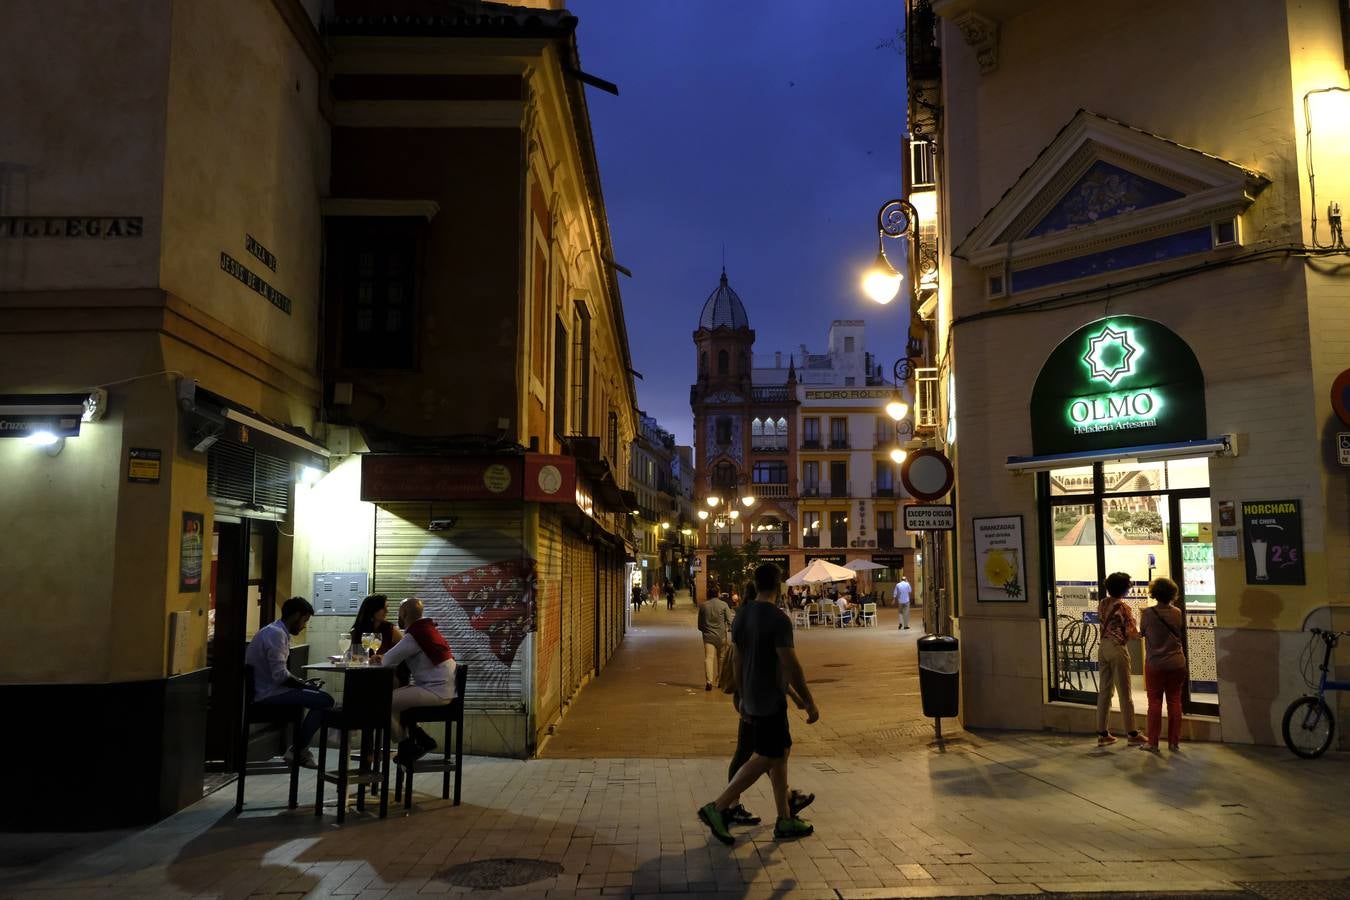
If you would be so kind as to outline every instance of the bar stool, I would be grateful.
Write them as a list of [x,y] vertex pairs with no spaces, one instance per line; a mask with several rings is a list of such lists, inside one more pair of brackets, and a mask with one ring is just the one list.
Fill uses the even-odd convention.
[[243,705],[241,734],[238,753],[236,803],[234,809],[236,815],[241,812],[244,804],[245,784],[248,767],[248,748],[251,724],[266,724],[291,727],[292,759],[289,767],[290,777],[288,809],[296,809],[298,788],[301,748],[298,743],[303,716],[306,710],[298,705],[268,704],[255,702],[255,678],[253,666],[245,665],[243,669]]
[[[379,818],[387,817],[390,748],[391,703],[395,669],[375,667],[348,669],[344,674],[344,692],[342,706],[323,711],[321,722],[314,815],[322,815],[324,787],[326,782],[336,783],[338,792],[337,823],[345,822],[348,785],[353,773],[350,767],[350,733],[356,729],[362,732],[361,760],[355,773],[357,782],[357,809],[364,812],[366,787],[376,782],[376,775],[382,784]],[[329,728],[340,730],[339,769],[335,772],[328,772],[326,766]],[[372,748],[378,748],[377,770],[372,775],[365,758]]]
[[409,708],[400,715],[405,728],[420,723],[443,723],[445,727],[441,759],[419,759],[410,766],[397,765],[395,799],[403,799],[405,810],[412,810],[413,776],[416,771],[426,772],[441,771],[443,778],[442,799],[450,799],[450,774],[452,767],[449,746],[451,726],[454,726],[455,747],[453,760],[454,782],[454,794],[453,805],[460,806],[462,773],[464,714],[464,701],[469,665],[461,663],[456,665],[455,678],[455,699],[445,705]]

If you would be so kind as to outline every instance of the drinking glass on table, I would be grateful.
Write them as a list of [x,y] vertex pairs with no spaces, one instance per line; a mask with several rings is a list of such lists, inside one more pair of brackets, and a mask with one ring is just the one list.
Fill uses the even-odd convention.
[[351,640],[350,635],[344,634],[338,637],[338,647],[339,655],[345,663],[350,660],[348,656],[351,646]]
[[367,652],[367,664],[372,664],[375,652],[381,644],[381,638],[379,634],[372,632],[363,635],[363,642]]

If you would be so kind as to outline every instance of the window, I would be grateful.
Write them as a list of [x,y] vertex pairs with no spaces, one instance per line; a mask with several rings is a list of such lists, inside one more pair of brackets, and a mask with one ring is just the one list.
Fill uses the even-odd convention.
[[787,466],[785,462],[756,462],[752,470],[753,482],[757,484],[787,484]]
[[340,336],[339,353],[341,367],[352,369],[412,369],[416,366],[418,233],[416,224],[397,219],[336,220],[332,228],[332,264],[334,275],[331,292],[339,307]]
[[895,422],[888,416],[878,416],[876,419],[876,431],[875,446],[880,447],[884,447],[895,441]]
[[831,496],[838,497],[847,497],[849,493],[847,479],[847,463],[840,461],[832,461],[829,466]]
[[852,337],[844,337],[844,353],[854,353],[855,339]]
[[591,435],[590,409],[591,339],[591,320],[589,311],[584,304],[577,302],[574,322],[573,363],[572,369],[573,387],[572,430],[574,434]]
[[842,511],[835,511],[829,513],[830,521],[830,539],[832,547],[847,547],[848,522],[847,513]]
[[891,549],[894,545],[894,513],[890,511],[877,512],[876,526],[878,546]]
[[847,422],[847,418],[830,418],[830,445],[832,449],[847,449],[848,445]]
[[813,448],[819,448],[821,439],[820,422],[819,418],[812,417],[803,419],[803,443],[804,447]]
[[555,435],[560,438],[566,435],[567,409],[567,392],[568,336],[561,317],[555,317],[554,363],[553,382],[553,427]]
[[755,439],[754,446],[762,446],[761,441],[765,434],[764,423],[758,418],[753,418],[751,426],[752,437]]
[[545,362],[548,307],[548,273],[547,256],[542,245],[535,244],[533,273],[534,277],[533,292],[534,320],[535,324],[532,357],[533,371],[538,379],[542,382],[545,376]]
[[700,375],[705,376],[707,373],[707,352],[701,352],[699,360],[699,371]]
[[611,466],[618,466],[618,454],[619,440],[618,417],[616,410],[610,410],[608,413],[608,432],[607,436],[608,452],[608,458]]
[[732,434],[733,420],[729,417],[718,417],[715,423],[715,437],[716,443],[720,446],[726,446],[732,444]]
[[803,547],[820,547],[821,512],[803,512],[802,518],[803,528],[802,527]]
[[725,350],[718,351],[717,374],[724,376],[729,374],[729,353]]
[[894,496],[893,468],[891,462],[878,460],[876,464],[876,495],[881,496]]
[[721,462],[714,467],[712,475],[712,486],[714,490],[733,490],[737,487],[738,475],[736,467],[728,462]]
[[806,496],[815,496],[819,494],[820,486],[820,465],[819,461],[808,461],[803,464],[803,494]]

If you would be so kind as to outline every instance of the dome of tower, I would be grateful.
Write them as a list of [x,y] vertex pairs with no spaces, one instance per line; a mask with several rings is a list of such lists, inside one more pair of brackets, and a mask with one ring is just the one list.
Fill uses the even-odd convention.
[[725,270],[723,270],[718,288],[709,296],[703,308],[700,318],[699,328],[710,330],[725,327],[735,329],[749,328],[748,317],[739,296],[729,287]]

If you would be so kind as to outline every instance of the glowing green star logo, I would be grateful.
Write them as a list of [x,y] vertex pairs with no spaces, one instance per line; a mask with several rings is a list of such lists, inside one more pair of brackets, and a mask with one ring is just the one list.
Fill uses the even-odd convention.
[[1104,325],[1100,333],[1089,340],[1088,349],[1082,360],[1090,367],[1092,377],[1100,379],[1112,385],[1123,375],[1132,374],[1134,360],[1141,350],[1131,343],[1127,332],[1114,329],[1109,325]]

